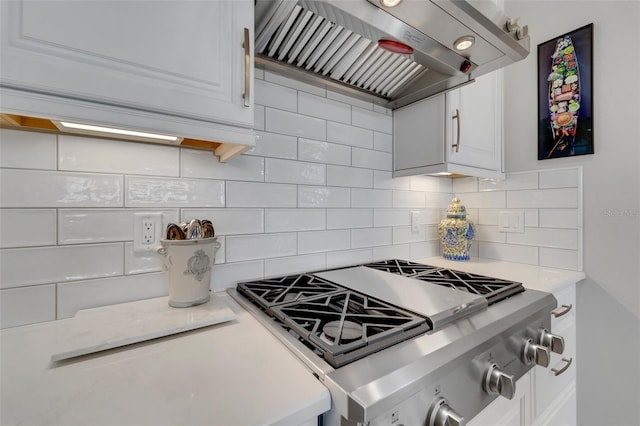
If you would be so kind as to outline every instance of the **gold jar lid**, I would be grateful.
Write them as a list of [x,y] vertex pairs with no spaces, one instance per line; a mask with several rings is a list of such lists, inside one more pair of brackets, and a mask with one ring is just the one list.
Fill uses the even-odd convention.
[[460,204],[460,201],[457,197],[452,200],[451,204],[447,207],[446,212],[448,218],[465,218],[467,214],[465,206]]

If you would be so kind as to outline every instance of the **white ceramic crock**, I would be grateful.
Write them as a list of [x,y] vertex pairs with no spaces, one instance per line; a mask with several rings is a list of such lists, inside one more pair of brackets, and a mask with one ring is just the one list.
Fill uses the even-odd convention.
[[161,246],[156,249],[156,253],[160,256],[164,269],[167,274],[169,291],[169,305],[173,307],[186,307],[198,305],[209,301],[210,281],[211,273],[215,260],[215,254],[221,245],[215,237],[189,240],[161,240]]

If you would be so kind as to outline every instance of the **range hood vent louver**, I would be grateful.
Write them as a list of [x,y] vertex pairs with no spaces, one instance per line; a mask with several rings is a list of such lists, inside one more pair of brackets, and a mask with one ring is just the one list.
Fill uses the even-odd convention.
[[425,70],[423,66],[413,61],[411,57],[386,51],[375,43],[302,7],[296,5],[271,37],[267,39],[258,33],[257,40],[261,40],[260,44],[256,43],[256,49],[259,54],[326,76],[333,79],[374,93],[384,97],[391,98],[410,80]]
[[[526,48],[521,47],[520,58],[513,58],[513,53],[499,51],[488,41],[484,42],[485,51],[492,49],[489,53],[482,53],[477,57],[490,64],[478,63],[472,52],[463,54],[412,27],[394,15],[399,7],[386,11],[364,0],[256,0],[256,64],[291,77],[324,84],[334,90],[366,99],[394,109],[473,81],[474,77],[525,57],[528,52],[528,40],[518,41],[509,40],[510,35],[497,26],[484,31],[505,33],[494,35],[507,44],[526,44]],[[411,7],[427,8],[430,21],[442,21],[442,16],[448,17],[459,31],[462,24],[450,14],[457,10],[444,10],[440,0],[437,5],[427,0],[413,0]],[[410,54],[393,53],[379,46],[378,40],[400,41],[414,51]],[[459,34],[445,36],[458,38]],[[481,38],[474,32],[475,39]],[[472,32],[464,26],[466,32]],[[488,22],[481,22],[486,27]]]

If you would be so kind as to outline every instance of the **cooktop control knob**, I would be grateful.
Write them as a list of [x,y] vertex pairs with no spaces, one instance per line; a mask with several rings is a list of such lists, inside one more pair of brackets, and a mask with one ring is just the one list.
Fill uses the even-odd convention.
[[534,363],[543,367],[547,367],[549,365],[550,355],[550,351],[548,347],[540,345],[533,343],[532,339],[528,339],[525,343],[522,354],[522,360],[526,365],[530,365]]
[[466,423],[464,417],[459,414],[450,407],[448,401],[444,398],[439,398],[430,407],[427,418],[427,426],[462,426]]
[[546,329],[542,329],[539,341],[540,344],[548,348],[553,352],[561,355],[564,351],[564,346],[565,346],[563,337],[550,333]]
[[498,394],[510,400],[514,397],[515,391],[515,380],[513,376],[504,372],[494,363],[489,366],[489,367],[485,373],[483,387],[486,392],[490,394]]

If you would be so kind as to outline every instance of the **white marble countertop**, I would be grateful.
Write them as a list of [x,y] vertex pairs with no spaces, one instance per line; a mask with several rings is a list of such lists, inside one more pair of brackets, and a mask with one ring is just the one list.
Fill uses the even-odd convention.
[[441,267],[498,278],[515,281],[523,283],[525,288],[543,291],[552,292],[558,291],[570,285],[574,285],[585,278],[584,272],[564,270],[502,261],[489,259],[472,258],[470,261],[451,261],[439,256],[419,259],[415,262]]
[[298,425],[316,417],[330,408],[330,393],[298,359],[248,313],[224,293],[216,293],[237,316],[233,320],[200,329],[52,364],[50,359],[57,340],[65,335],[65,321],[55,321],[8,329],[0,331],[0,424],[121,425],[262,425],[271,424]]

